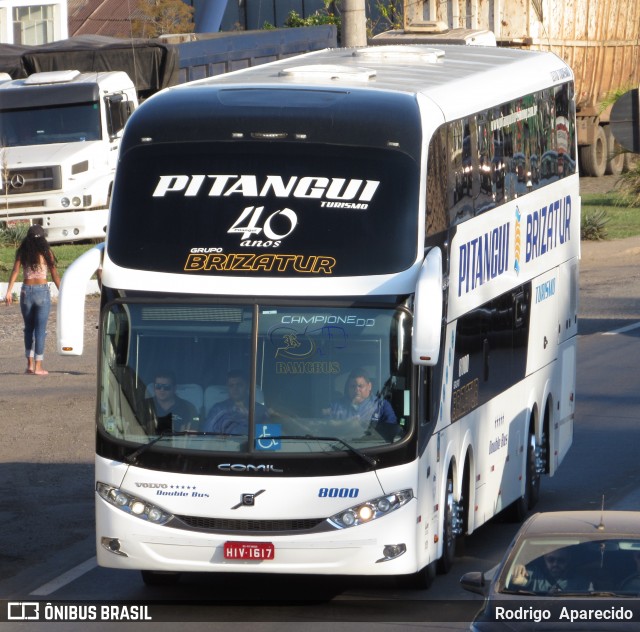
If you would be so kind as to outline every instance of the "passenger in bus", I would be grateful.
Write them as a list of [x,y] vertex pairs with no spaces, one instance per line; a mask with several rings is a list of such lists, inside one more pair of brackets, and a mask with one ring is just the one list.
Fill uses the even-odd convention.
[[332,404],[330,408],[323,412],[333,420],[342,421],[349,421],[356,424],[356,429],[365,431],[372,427],[384,430],[385,424],[397,424],[397,417],[389,401],[380,396],[373,396],[372,391],[372,381],[365,369],[357,368],[350,373],[345,385],[344,397]]
[[[248,383],[242,372],[232,371],[227,375],[227,386],[229,397],[225,400],[214,405],[209,412],[200,430],[206,432],[229,435],[247,435],[249,418],[249,394]],[[269,423],[269,418],[266,407],[256,401],[254,418],[257,424]]]
[[174,373],[165,369],[156,372],[153,383],[153,396],[145,400],[147,414],[152,421],[148,426],[150,431],[159,433],[166,432],[178,432],[193,429],[198,416],[195,406],[188,401],[179,397],[176,393],[176,385]]

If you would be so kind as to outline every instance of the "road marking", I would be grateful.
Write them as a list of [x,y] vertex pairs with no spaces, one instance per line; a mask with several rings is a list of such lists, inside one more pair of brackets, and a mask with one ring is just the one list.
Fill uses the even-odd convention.
[[31,592],[29,596],[46,596],[74,581],[81,576],[97,567],[97,562],[96,557],[93,557],[88,560],[71,569],[63,574],[38,588]]
[[614,330],[607,332],[603,332],[602,336],[603,335],[615,335],[623,333],[640,328],[640,322],[634,324],[615,330]]

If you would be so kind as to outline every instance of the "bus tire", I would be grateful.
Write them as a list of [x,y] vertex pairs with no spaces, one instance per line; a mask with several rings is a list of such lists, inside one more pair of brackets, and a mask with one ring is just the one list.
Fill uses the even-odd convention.
[[511,522],[523,522],[527,516],[529,511],[537,501],[539,496],[540,476],[536,469],[536,441],[535,434],[529,434],[529,440],[527,448],[527,455],[525,469],[525,478],[524,491],[523,495],[514,502],[508,509],[508,516]]
[[529,452],[527,460],[528,478],[527,484],[529,489],[529,500],[528,507],[530,511],[532,509],[537,505],[540,495],[541,476],[536,467],[536,462],[537,442],[535,434],[531,434],[530,437]]
[[436,562],[432,562],[416,573],[397,577],[399,585],[402,589],[425,590],[430,588],[436,576]]
[[600,177],[604,175],[606,170],[608,153],[607,150],[607,140],[603,128],[597,124],[593,144],[580,147],[580,159],[582,167],[584,171],[584,175],[596,177]]
[[619,176],[623,171],[625,163],[625,156],[623,148],[616,142],[615,138],[610,130],[610,126],[608,125],[604,128],[607,145],[607,151],[608,153],[606,167],[606,174]]
[[143,571],[141,573],[143,581],[147,586],[169,586],[177,584],[181,574],[174,572],[150,571]]
[[453,565],[455,556],[456,540],[453,527],[454,511],[453,486],[453,482],[450,477],[447,481],[447,493],[446,495],[442,537],[443,542],[442,549],[442,556],[438,559],[437,566],[437,571],[441,574],[447,574],[451,569]]

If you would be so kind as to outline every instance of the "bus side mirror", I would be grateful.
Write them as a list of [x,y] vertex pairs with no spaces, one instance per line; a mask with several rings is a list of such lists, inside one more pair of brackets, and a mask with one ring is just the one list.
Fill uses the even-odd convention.
[[434,247],[427,253],[418,277],[414,301],[413,335],[412,342],[412,360],[415,365],[434,366],[438,363],[441,341],[443,306],[442,256],[440,248]]
[[104,241],[78,257],[66,270],[61,281],[57,310],[57,339],[58,353],[62,355],[83,355],[84,332],[85,300],[87,292],[87,285],[92,275],[99,269],[102,259]]

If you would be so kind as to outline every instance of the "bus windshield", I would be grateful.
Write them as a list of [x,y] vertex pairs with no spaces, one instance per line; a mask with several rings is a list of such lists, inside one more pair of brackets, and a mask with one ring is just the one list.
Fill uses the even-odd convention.
[[346,451],[388,447],[401,440],[410,429],[410,315],[398,307],[288,307],[265,305],[158,304],[114,302],[104,316],[101,365],[99,426],[114,439],[171,449],[252,454],[264,451],[303,453]]
[[12,147],[101,140],[100,108],[97,102],[84,103],[42,107],[5,110],[0,111],[0,141],[4,147]]

